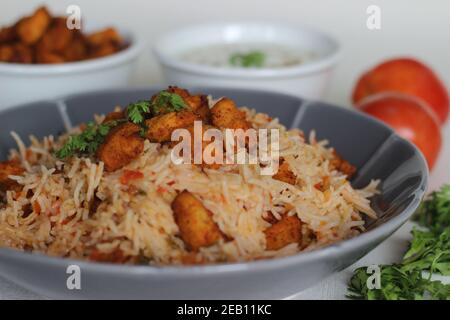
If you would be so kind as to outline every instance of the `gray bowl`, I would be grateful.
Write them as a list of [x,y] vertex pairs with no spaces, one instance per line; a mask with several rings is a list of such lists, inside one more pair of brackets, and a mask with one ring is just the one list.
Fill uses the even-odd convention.
[[[298,292],[316,283],[335,272],[348,267],[373,249],[406,222],[418,206],[426,189],[428,174],[427,167],[422,155],[415,147],[392,132],[389,128],[372,118],[360,113],[318,102],[305,101],[291,96],[260,91],[208,88],[190,88],[194,92],[205,92],[215,97],[226,96],[235,99],[238,105],[246,105],[279,118],[287,127],[299,127],[307,133],[314,128],[320,138],[327,138],[340,154],[358,167],[358,172],[351,183],[356,187],[363,187],[373,178],[382,180],[381,193],[373,198],[373,206],[380,218],[375,221],[367,220],[368,231],[358,236],[317,250],[283,258],[243,263],[185,267],[162,267],[103,264],[48,257],[44,255],[25,253],[9,249],[0,249],[0,271],[3,276],[21,285],[45,296],[57,298],[123,298],[174,299],[257,299],[282,298]],[[5,158],[9,148],[15,145],[9,134],[12,129],[24,137],[33,134],[39,136],[62,133],[67,125],[90,120],[94,113],[106,113],[117,105],[123,105],[136,100],[148,98],[159,89],[154,88],[112,90],[72,96],[56,101],[39,102],[0,112],[0,158]],[[69,266],[75,265],[80,268],[81,289],[68,289],[67,282],[72,280]]]

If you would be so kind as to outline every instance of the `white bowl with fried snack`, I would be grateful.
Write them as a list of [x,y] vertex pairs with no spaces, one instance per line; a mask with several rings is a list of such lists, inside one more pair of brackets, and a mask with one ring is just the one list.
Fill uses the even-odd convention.
[[[81,61],[58,64],[36,64],[0,63],[0,86],[2,94],[0,96],[0,110],[19,104],[39,100],[56,98],[69,94],[80,92],[124,86],[128,84],[136,61],[142,48],[142,42],[132,33],[119,29],[120,33],[128,46],[124,49],[109,56]],[[88,30],[98,30],[102,28],[95,27]]]

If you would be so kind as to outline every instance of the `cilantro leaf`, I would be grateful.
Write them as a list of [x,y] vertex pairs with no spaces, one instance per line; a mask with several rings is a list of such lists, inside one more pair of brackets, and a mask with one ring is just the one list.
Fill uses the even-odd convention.
[[[412,233],[413,237],[408,250],[404,255],[402,263],[398,265],[389,265],[381,266],[381,289],[368,289],[367,284],[368,275],[365,267],[356,269],[349,283],[348,289],[349,293],[348,297],[354,299],[396,300],[401,299],[431,299],[450,300],[450,284],[444,284],[439,281],[431,281],[431,275],[435,273],[450,277],[450,185],[444,185],[441,189],[432,193],[421,205],[414,218],[425,230],[413,229]],[[423,278],[422,271],[426,271],[430,274],[429,278]]]
[[429,197],[422,203],[415,215],[414,218],[418,223],[419,225],[424,226],[428,228],[433,232],[437,234],[441,232],[445,229],[450,226],[450,185],[443,185],[440,190],[431,193]]
[[247,68],[252,67],[257,67],[259,68],[263,66],[266,58],[265,54],[263,52],[254,50],[256,51],[251,51],[247,53],[235,53],[230,56],[229,61],[231,65],[236,66]]
[[66,142],[60,149],[55,152],[55,155],[60,159],[64,159],[68,158],[77,154],[86,155],[90,155],[94,154],[102,143],[109,132],[111,128],[117,125],[117,121],[112,121],[105,124],[94,124],[93,122],[89,122],[83,132],[77,135],[71,135]]
[[180,95],[166,91],[162,91],[156,95],[156,96],[153,100],[151,105],[153,114],[158,114],[163,111],[167,113],[170,112],[178,112],[186,108],[186,103]]
[[433,232],[427,231],[421,231],[416,229],[412,231],[413,235],[413,239],[410,246],[403,259],[404,269],[407,270],[414,270],[427,271],[431,273],[438,273],[446,276],[450,276],[450,227],[443,231],[440,235],[436,236]]
[[412,300],[435,299],[443,300],[450,299],[450,285],[446,285],[438,281],[433,281],[423,278],[421,271],[406,271],[402,265],[384,265],[379,267],[381,271],[380,278],[380,289],[368,289],[367,282],[370,275],[366,271],[366,267],[357,268],[349,283],[348,289],[349,293],[347,297],[351,299],[384,300]]
[[150,101],[139,101],[135,103],[133,103],[128,105],[127,109],[127,116],[130,121],[136,124],[141,124],[144,120],[145,119],[144,114],[150,112]]

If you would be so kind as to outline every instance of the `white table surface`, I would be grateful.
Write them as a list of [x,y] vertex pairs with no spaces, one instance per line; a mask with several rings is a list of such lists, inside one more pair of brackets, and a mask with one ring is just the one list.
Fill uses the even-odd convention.
[[[354,269],[360,266],[375,264],[385,264],[398,262],[407,248],[410,237],[410,231],[413,225],[412,223],[408,222],[387,240],[381,244],[374,250],[355,264],[343,271],[333,275],[319,283],[315,286],[289,298],[294,299],[345,299],[346,287],[348,280]],[[444,138],[446,142],[439,160],[431,176],[430,183],[430,189],[435,189],[445,182],[450,183],[450,170],[448,170],[448,165],[450,158],[450,125],[448,125],[444,132]],[[0,278],[0,300],[5,299],[45,299],[45,298],[16,285],[6,279]]]

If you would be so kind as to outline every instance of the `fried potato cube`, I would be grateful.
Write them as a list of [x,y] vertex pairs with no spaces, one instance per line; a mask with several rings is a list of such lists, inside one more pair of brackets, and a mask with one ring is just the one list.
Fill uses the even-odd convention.
[[139,136],[141,128],[137,125],[128,122],[117,126],[112,129],[111,130],[106,137],[104,142],[102,143],[97,151],[97,158],[104,162],[105,168],[106,171],[111,172],[119,169],[128,164],[142,153],[144,146],[144,139]]
[[341,156],[334,151],[333,152],[333,157],[330,161],[330,167],[332,170],[334,169],[339,171],[346,175],[349,179],[355,174],[357,170],[355,166],[351,165],[348,161],[344,160]]
[[37,9],[33,15],[23,19],[18,23],[17,28],[17,33],[19,37],[24,44],[31,45],[35,44],[43,35],[49,25],[51,21],[51,17],[49,13],[45,7],[40,7],[42,8]]
[[93,33],[87,36],[87,41],[91,47],[98,47],[102,46],[106,44],[113,44],[118,45],[122,43],[122,38],[118,32],[113,28],[106,28],[106,29]]
[[266,239],[266,250],[278,250],[292,243],[300,243],[302,239],[301,232],[302,223],[297,216],[284,216],[283,218],[268,228],[264,231]]
[[245,113],[237,108],[233,100],[227,98],[223,98],[214,105],[211,109],[211,119],[213,125],[222,129],[227,129],[225,128],[234,129],[241,129],[246,130],[252,127],[246,119]]
[[196,251],[202,247],[207,247],[213,245],[222,238],[222,233],[212,218],[212,213],[204,207],[200,200],[197,199],[194,195],[187,191],[183,191],[172,201],[172,209],[174,213],[174,218],[179,228],[181,237],[189,250]]
[[272,178],[289,184],[294,185],[296,184],[296,178],[297,178],[290,168],[288,163],[282,158],[280,160],[280,165],[278,171]]
[[9,190],[19,192],[23,187],[15,181],[9,178],[10,175],[21,175],[24,171],[24,170],[19,162],[15,160],[9,160],[11,161],[0,162],[0,191],[5,192]]
[[186,128],[193,124],[195,120],[200,120],[199,116],[191,111],[184,110],[179,112],[172,112],[154,117],[145,121],[145,123],[148,129],[147,132],[147,138],[152,142],[167,142],[171,141],[171,135],[174,130],[182,128]]

